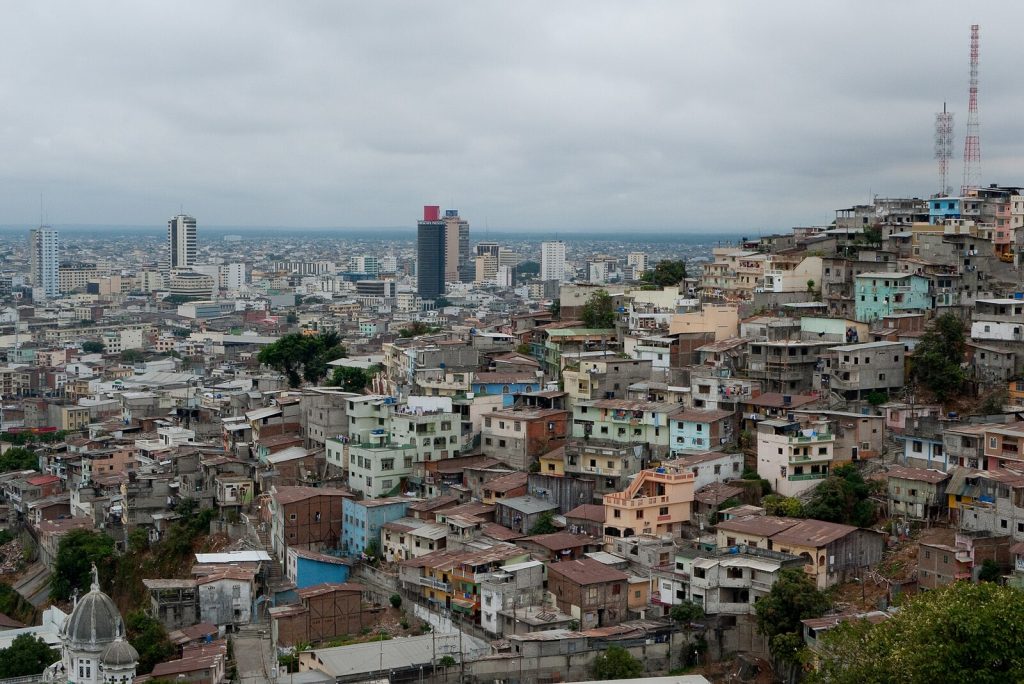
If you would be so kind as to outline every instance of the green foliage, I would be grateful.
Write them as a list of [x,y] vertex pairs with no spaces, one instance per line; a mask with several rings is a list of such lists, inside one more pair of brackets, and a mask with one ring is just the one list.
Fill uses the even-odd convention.
[[821,640],[821,666],[811,681],[839,684],[891,683],[928,684],[935,682],[969,682],[983,684],[1024,681],[1024,592],[990,583],[956,582],[944,588],[919,594],[905,604],[889,619],[874,625],[863,621],[843,624],[829,631]]
[[867,401],[873,406],[879,406],[882,404],[887,402],[889,398],[887,392],[876,390],[871,392],[867,396]]
[[915,348],[911,361],[911,376],[934,394],[939,401],[945,401],[954,396],[962,390],[966,381],[966,373],[961,365],[964,361],[966,346],[964,325],[955,315],[947,313],[937,318],[930,329],[926,331]]
[[742,479],[746,480],[759,481],[760,483],[762,497],[771,493],[771,485],[769,481],[761,477],[756,470],[744,470],[741,480]]
[[71,531],[61,539],[50,582],[50,598],[61,602],[69,600],[76,587],[81,595],[87,591],[91,584],[91,567],[94,562],[102,576],[105,572],[108,576],[114,560],[114,540],[105,534],[90,530],[77,529]]
[[92,340],[89,340],[82,342],[81,347],[83,352],[88,354],[103,353],[105,349],[105,345],[101,342]]
[[40,674],[51,664],[60,659],[60,652],[49,647],[42,639],[29,634],[22,634],[15,638],[8,648],[0,649],[0,678],[24,677]]
[[[8,529],[0,530],[0,545],[8,543],[14,539],[15,535]],[[0,612],[6,612],[1,610],[0,610]]]
[[553,511],[544,511],[539,515],[536,523],[530,529],[528,534],[533,535],[550,534],[557,532],[558,528],[554,524],[554,515]]
[[21,447],[13,447],[4,452],[0,457],[0,472],[8,472],[22,470],[39,470],[39,459],[35,452],[27,448]]
[[36,610],[34,606],[8,584],[0,582],[0,612],[27,625],[33,624],[35,620]]
[[326,376],[329,362],[346,356],[347,352],[336,332],[324,332],[317,335],[307,335],[296,333],[283,336],[273,343],[265,347],[259,352],[258,359],[260,363],[271,367],[285,374],[291,387],[298,387],[304,378],[307,382],[316,383]]
[[882,241],[882,231],[880,225],[874,225],[864,228],[862,235],[865,243],[873,245],[880,245]]
[[0,441],[21,446],[25,446],[40,443],[54,443],[63,441],[69,432],[61,430],[60,431],[36,433],[28,432],[9,433],[9,432],[0,433]]
[[438,661],[438,665],[443,668],[447,668],[452,667],[456,665],[456,660],[450,655],[445,655]]
[[560,299],[554,299],[547,309],[553,318],[560,320]]
[[806,283],[808,293],[812,293],[814,290],[815,285],[815,281],[813,279],[809,279]]
[[616,645],[611,645],[595,659],[592,669],[592,675],[595,680],[611,680],[636,678],[642,675],[644,671],[643,663],[634,657],[623,647]]
[[641,277],[641,281],[655,286],[658,288],[679,285],[687,275],[686,262],[682,260],[662,260],[657,263],[653,269],[644,272]]
[[441,328],[437,326],[430,326],[423,322],[419,321],[413,321],[408,327],[402,328],[398,331],[399,338],[410,338],[422,335],[431,334],[439,332]]
[[673,606],[670,611],[669,616],[673,621],[688,629],[690,623],[694,622],[703,618],[705,614],[701,605],[690,601],[684,601],[683,603]]
[[398,594],[392,594],[389,598],[389,602],[393,608],[397,609],[401,607],[402,603],[402,597]]
[[986,582],[999,582],[1002,575],[1002,572],[1000,566],[995,560],[988,558],[983,561],[979,576],[979,581]]
[[615,324],[615,313],[612,298],[605,289],[598,289],[582,308],[581,318],[587,328],[606,329],[613,328]]
[[138,527],[129,534],[128,543],[128,548],[130,552],[138,553],[147,550],[149,547],[149,536],[147,532],[144,528]]
[[452,305],[450,300],[444,296],[440,296],[435,299],[434,304],[436,308],[441,309]]
[[979,415],[997,415],[1003,413],[1004,407],[1010,404],[1008,393],[1005,387],[1002,387],[986,394],[984,399],[980,405],[978,411]]
[[364,549],[364,553],[372,563],[377,563],[382,555],[379,541],[375,539],[371,539],[367,543]]
[[125,624],[128,641],[139,652],[139,662],[137,672],[141,674],[149,673],[155,665],[171,658],[176,654],[176,648],[170,640],[164,627],[158,620],[150,616],[144,610],[136,610],[126,616]]
[[140,362],[145,359],[145,355],[142,351],[135,349],[126,349],[121,352],[119,356],[119,360],[124,363],[128,363],[132,364]]
[[855,466],[847,464],[834,469],[829,477],[822,481],[815,491],[812,498],[805,508],[806,517],[837,523],[866,527],[874,523],[877,516],[876,504],[870,499],[871,489]]
[[380,366],[373,365],[366,369],[344,366],[335,368],[327,385],[332,386],[339,387],[345,391],[350,392],[363,392],[370,384],[373,378],[380,370]]
[[788,497],[776,494],[765,496],[761,503],[768,515],[800,518],[805,517],[803,504],[797,497]]
[[[771,591],[755,604],[758,628],[768,638],[773,654],[785,660],[787,653],[786,648],[792,640],[776,640],[780,635],[795,634],[798,638],[802,631],[801,620],[822,616],[830,605],[827,596],[819,590],[802,569],[786,569],[781,572],[772,587]],[[776,648],[782,649],[777,653]]]

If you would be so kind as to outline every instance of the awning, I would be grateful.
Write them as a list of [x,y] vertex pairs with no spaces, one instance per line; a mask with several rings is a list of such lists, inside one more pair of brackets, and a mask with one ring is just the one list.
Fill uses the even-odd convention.
[[451,603],[451,610],[462,612],[468,614],[472,614],[475,608],[475,604],[472,600],[458,599],[453,599]]

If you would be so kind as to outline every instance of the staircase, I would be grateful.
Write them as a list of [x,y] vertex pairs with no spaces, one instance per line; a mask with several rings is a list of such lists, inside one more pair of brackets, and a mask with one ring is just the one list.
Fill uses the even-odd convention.
[[250,520],[249,525],[250,530],[258,541],[259,547],[270,555],[272,560],[267,565],[265,572],[266,583],[268,588],[273,588],[286,583],[286,580],[281,563],[275,558],[272,549],[269,527],[258,524],[253,524]]

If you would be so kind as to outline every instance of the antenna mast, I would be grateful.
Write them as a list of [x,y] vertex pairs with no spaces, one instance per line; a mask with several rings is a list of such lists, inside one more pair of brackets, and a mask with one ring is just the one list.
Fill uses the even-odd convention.
[[981,181],[980,126],[978,118],[978,104],[977,100],[978,88],[979,24],[971,25],[970,58],[970,81],[968,115],[964,147],[963,168],[963,184],[961,190],[961,195],[965,195],[968,189],[980,187]]
[[953,113],[947,111],[946,104],[944,102],[943,111],[935,115],[935,141],[934,155],[938,163],[940,183],[939,195],[947,196],[952,192],[949,183],[949,163],[952,157],[953,137]]

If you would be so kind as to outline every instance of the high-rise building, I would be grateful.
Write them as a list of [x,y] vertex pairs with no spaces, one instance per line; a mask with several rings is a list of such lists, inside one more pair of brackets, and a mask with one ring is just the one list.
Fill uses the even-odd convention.
[[476,256],[492,256],[497,258],[499,254],[500,248],[499,244],[495,242],[480,242],[476,244],[475,252]]
[[44,297],[50,298],[59,296],[59,266],[58,257],[59,247],[58,232],[47,226],[41,226],[30,231],[30,273],[32,285],[40,289]]
[[475,274],[471,272],[469,234],[469,223],[458,215],[458,210],[451,209],[445,211],[444,221],[445,231],[445,282],[472,282]]
[[188,269],[195,265],[197,258],[197,236],[196,219],[190,216],[179,214],[168,221],[168,248],[169,252],[168,265],[168,270],[177,269]]
[[380,271],[378,257],[373,255],[362,255],[350,257],[349,270],[355,273],[364,273],[376,277]]
[[566,274],[565,243],[562,241],[543,241],[541,247],[541,265],[540,276],[541,280],[549,280],[566,281]]
[[429,205],[424,207],[423,219],[418,222],[417,239],[417,294],[424,299],[436,299],[445,293],[446,257],[446,225],[440,216],[440,207]]
[[475,282],[479,284],[488,284],[494,282],[499,267],[497,257],[490,255],[479,255],[474,258],[475,270]]
[[634,269],[635,277],[637,277],[648,269],[648,258],[645,252],[632,252],[627,255],[627,265],[632,266]]

